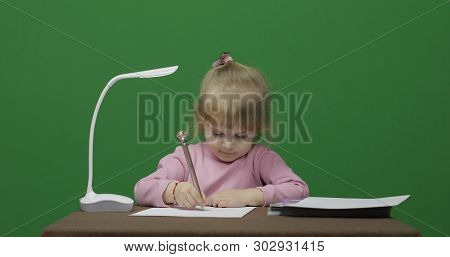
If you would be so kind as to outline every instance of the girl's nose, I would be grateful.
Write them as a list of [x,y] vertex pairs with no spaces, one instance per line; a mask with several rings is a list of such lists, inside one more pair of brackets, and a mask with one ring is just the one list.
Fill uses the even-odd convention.
[[223,140],[222,146],[226,149],[228,149],[232,148],[232,141],[228,140]]

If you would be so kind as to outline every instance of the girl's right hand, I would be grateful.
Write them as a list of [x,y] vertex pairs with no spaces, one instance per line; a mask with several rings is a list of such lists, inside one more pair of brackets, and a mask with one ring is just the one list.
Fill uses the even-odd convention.
[[179,182],[175,189],[175,199],[178,205],[182,207],[191,208],[193,208],[198,205],[202,207],[202,209],[205,204],[205,200],[203,199],[206,199],[205,195],[202,191],[202,195],[201,197],[197,190],[192,183],[188,182]]

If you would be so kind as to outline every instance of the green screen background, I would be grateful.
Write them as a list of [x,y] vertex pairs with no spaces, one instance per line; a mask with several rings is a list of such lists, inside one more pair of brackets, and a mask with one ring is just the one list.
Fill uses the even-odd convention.
[[133,197],[133,187],[137,180],[155,169],[159,159],[174,149],[176,144],[137,144],[137,96],[139,92],[168,93],[162,85],[179,92],[198,93],[200,80],[218,54],[225,50],[230,51],[237,61],[258,68],[267,76],[272,92],[299,80],[280,92],[311,92],[313,96],[304,119],[313,140],[312,144],[279,144],[272,146],[298,174],[309,183],[312,196],[351,197],[364,198],[411,194],[411,199],[392,211],[394,217],[420,230],[426,236],[441,236],[450,234],[449,178],[450,154],[450,88],[450,21],[448,1],[439,0],[359,1],[355,0],[333,1],[115,1],[24,1],[2,0],[0,4],[1,52],[0,60],[1,110],[0,191],[2,199],[0,234],[8,236],[38,236],[46,226],[79,209],[78,199],[83,196],[86,188],[89,126],[95,105],[101,91],[109,79],[116,75],[129,72],[176,65],[181,66],[175,75],[153,80],[123,80],[108,93],[102,106],[97,123],[95,147],[95,190],[99,193],[116,193]]

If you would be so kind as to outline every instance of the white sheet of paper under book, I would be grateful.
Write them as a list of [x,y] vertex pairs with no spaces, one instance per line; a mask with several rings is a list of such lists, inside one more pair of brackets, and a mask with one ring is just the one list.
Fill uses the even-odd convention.
[[367,199],[349,198],[337,198],[315,197],[309,197],[297,202],[293,203],[280,203],[269,205],[272,207],[293,207],[304,208],[327,209],[351,209],[368,208],[389,207],[396,206],[408,199],[410,195],[405,195],[401,196],[398,196],[382,198]]
[[144,216],[183,217],[200,217],[223,218],[241,218],[256,208],[256,207],[227,208],[217,208],[213,207],[205,206],[203,210],[198,205],[197,207],[190,209],[174,207],[168,208],[152,208],[129,215],[132,216]]

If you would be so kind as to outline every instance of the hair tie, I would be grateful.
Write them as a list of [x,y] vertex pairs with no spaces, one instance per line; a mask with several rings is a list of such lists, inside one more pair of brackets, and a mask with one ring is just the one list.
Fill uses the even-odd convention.
[[233,61],[233,59],[230,55],[229,52],[223,52],[217,60],[213,62],[212,67],[214,67],[214,68],[219,66],[224,65],[228,62],[231,61]]

